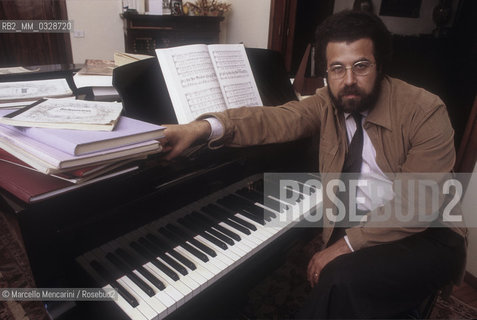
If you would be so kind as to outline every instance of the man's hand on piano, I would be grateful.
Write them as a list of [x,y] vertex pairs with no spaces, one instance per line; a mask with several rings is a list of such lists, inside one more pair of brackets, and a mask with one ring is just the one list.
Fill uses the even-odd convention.
[[326,265],[337,257],[344,254],[351,253],[351,251],[343,237],[335,243],[329,247],[325,249],[314,254],[310,261],[308,265],[307,272],[307,278],[312,288],[317,283],[321,272]]
[[169,160],[173,159],[182,153],[187,149],[196,143],[206,141],[210,135],[211,129],[209,122],[203,120],[198,121],[194,121],[188,124],[182,125],[164,125],[166,128],[164,132],[165,137],[160,139],[163,149],[162,153],[165,153],[165,159]]

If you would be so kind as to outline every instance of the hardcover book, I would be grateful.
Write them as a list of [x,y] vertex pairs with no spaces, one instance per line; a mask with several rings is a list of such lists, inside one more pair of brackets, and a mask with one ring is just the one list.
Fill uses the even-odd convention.
[[157,140],[151,140],[106,150],[103,150],[79,156],[75,156],[59,150],[30,138],[15,130],[10,129],[5,126],[0,126],[0,147],[14,156],[41,172],[47,174],[53,174],[91,165],[95,165],[137,157],[160,152],[161,146]]
[[122,104],[114,102],[100,102],[80,100],[50,99],[42,99],[24,108],[15,111],[0,118],[0,123],[19,126],[68,129],[87,130],[102,130],[109,131],[113,130],[122,111]]
[[48,97],[68,97],[74,95],[65,79],[47,79],[45,80],[19,81],[13,82],[0,82],[0,102],[25,101],[32,101]]
[[[24,135],[72,155],[82,155],[97,151],[115,148],[149,140],[161,139],[164,135],[164,127],[157,125],[123,116],[120,116],[118,123],[113,131],[91,131],[28,127],[16,127],[8,126],[9,129],[21,132]],[[12,111],[6,110],[0,110],[0,117]]]
[[129,167],[93,178],[81,184],[76,184],[51,176],[45,175],[41,173],[10,163],[4,161],[0,161],[0,172],[3,172],[0,176],[0,187],[6,190],[21,200],[27,203],[32,203],[47,199],[61,194],[75,190],[84,186],[117,176],[137,169],[137,166]]
[[[132,171],[132,168],[137,169],[138,165],[134,163],[138,160],[142,160],[146,157],[140,156],[140,157],[128,159],[110,163],[83,167],[69,171],[62,172],[55,174],[51,174],[53,177],[70,182],[70,183],[79,184],[99,177],[107,174]],[[5,162],[30,170],[40,173],[40,172],[28,164],[0,148],[0,162]]]

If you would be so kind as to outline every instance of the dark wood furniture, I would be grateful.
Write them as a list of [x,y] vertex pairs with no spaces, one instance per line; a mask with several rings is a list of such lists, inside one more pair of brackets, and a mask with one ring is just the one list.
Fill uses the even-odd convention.
[[201,43],[210,44],[219,42],[220,22],[225,18],[210,16],[181,16],[159,15],[148,15],[129,13],[125,13],[121,15],[124,22],[125,50],[129,53],[137,53],[154,55],[155,48],[161,48],[181,45]]
[[280,52],[284,58],[287,71],[292,75],[296,74],[308,44],[313,42],[316,26],[322,22],[325,18],[333,13],[334,0],[323,0],[319,1],[311,0],[272,0],[271,3],[269,33],[268,48]]
[[[42,32],[28,33],[0,33],[0,67],[63,64],[69,64],[73,62],[71,45],[69,33],[46,33]],[[66,4],[65,0],[8,0],[0,2],[0,20],[67,20]]]
[[[190,205],[208,195],[253,174],[265,172],[302,172],[306,166],[302,164],[308,157],[302,154],[310,142],[306,139],[283,144],[244,148],[226,148],[212,151],[204,147],[188,155],[170,162],[164,162],[159,154],[141,162],[139,170],[94,183],[35,203],[23,203],[13,195],[0,188],[0,210],[4,201],[7,211],[17,218],[24,240],[36,285],[42,288],[84,288],[97,287],[99,283],[91,283],[74,259],[78,256],[107,242],[158,219],[170,219],[169,214],[186,205]],[[248,290],[280,264],[290,245],[303,236],[302,228],[292,228],[265,248],[216,282],[170,315],[169,319],[225,318],[211,315],[220,313],[231,314],[241,304]],[[152,122],[164,123],[164,112],[152,113],[147,107],[152,106],[163,111],[171,105],[157,59],[146,59],[117,68],[113,76],[115,85],[123,98],[126,115],[147,119]],[[247,52],[262,100],[269,105],[278,105],[296,98],[279,53],[269,50],[248,48]],[[61,319],[124,319],[125,315],[112,303],[101,302],[69,304],[64,302],[59,304],[48,303],[49,312],[70,309]],[[211,308],[210,301],[221,301]],[[131,71],[121,74],[120,70]],[[129,79],[129,85],[123,83]]]

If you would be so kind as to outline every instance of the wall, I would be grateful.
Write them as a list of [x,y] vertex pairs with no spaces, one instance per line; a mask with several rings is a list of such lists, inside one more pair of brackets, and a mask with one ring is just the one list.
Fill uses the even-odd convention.
[[[75,33],[71,33],[71,41],[74,63],[84,63],[85,59],[113,59],[114,51],[124,51],[123,23],[119,15],[122,11],[122,0],[67,0],[68,19],[73,20]],[[242,42],[247,46],[251,47],[266,48],[268,43],[269,18],[271,0],[225,0],[232,5],[232,10],[221,26],[220,43],[238,43]],[[129,0],[130,3],[134,4],[139,12],[144,12],[144,1],[138,0]]]
[[[464,217],[471,215],[475,217],[476,213],[477,207],[477,162],[475,168],[474,166],[473,176],[467,188],[462,204],[464,213]],[[474,226],[473,228],[468,228],[469,233],[468,242],[469,240],[468,249],[468,257],[467,266],[466,270],[470,273],[475,277],[477,277],[477,227]],[[471,221],[468,217],[466,221]],[[471,220],[475,222],[475,218]]]
[[[432,12],[435,6],[438,4],[439,0],[422,0],[419,18],[408,18],[385,16],[380,16],[380,17],[392,33],[405,35],[418,34],[431,34],[433,29],[436,27],[432,19]],[[335,0],[334,13],[345,9],[351,9],[353,6],[354,0]],[[374,9],[374,13],[379,14],[379,10],[381,5],[381,0],[372,0]],[[453,13],[454,15],[459,1],[453,1]],[[452,19],[448,24],[452,24]]]
[[226,43],[238,43],[243,42],[247,47],[267,48],[268,43],[269,21],[271,0],[228,0],[226,1],[232,4],[232,10],[227,20],[227,30]]
[[[67,8],[68,18],[73,21],[75,33],[71,33],[71,41],[74,63],[84,63],[85,59],[113,59],[113,55],[115,51],[124,51],[124,47],[123,24],[120,15],[122,8],[121,0],[66,0]],[[76,37],[80,32],[84,33],[82,37]]]

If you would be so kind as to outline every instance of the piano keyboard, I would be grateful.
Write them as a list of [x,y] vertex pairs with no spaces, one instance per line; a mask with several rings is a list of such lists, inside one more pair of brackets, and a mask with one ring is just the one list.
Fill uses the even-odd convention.
[[252,256],[302,220],[321,199],[321,190],[304,188],[302,191],[288,190],[296,195],[297,201],[282,201],[273,195],[269,195],[264,203],[262,175],[245,179],[133,231],[79,256],[77,260],[85,271],[105,290],[118,289],[118,298],[115,302],[130,319],[162,319],[179,308],[185,303]]

